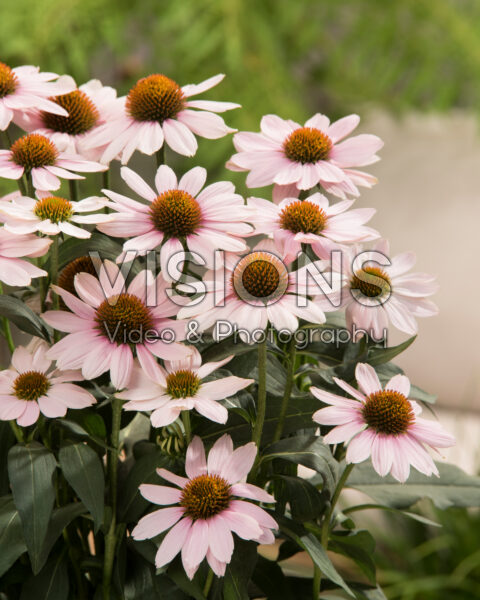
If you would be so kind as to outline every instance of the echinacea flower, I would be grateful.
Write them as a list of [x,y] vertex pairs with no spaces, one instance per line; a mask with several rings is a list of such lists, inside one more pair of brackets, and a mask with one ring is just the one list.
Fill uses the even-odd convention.
[[356,368],[355,375],[360,390],[354,388],[344,381],[334,377],[336,384],[349,394],[354,400],[339,396],[315,387],[309,388],[313,395],[330,406],[319,410],[313,414],[314,421],[322,425],[332,425],[336,426],[323,438],[326,444],[347,443],[346,463],[359,463],[371,457],[374,469],[381,477],[389,473],[400,482],[405,482],[410,474],[410,465],[427,476],[438,475],[438,470],[425,446],[435,449],[453,446],[455,442],[454,437],[445,431],[437,422],[420,418],[421,408],[417,402],[409,400],[410,388],[409,379],[403,375],[394,375],[383,389],[374,368],[367,364],[359,363]]
[[153,74],[137,81],[126,97],[120,99],[123,104],[121,112],[99,127],[84,146],[88,149],[107,145],[100,162],[109,162],[120,154],[122,164],[126,164],[136,149],[150,156],[160,149],[165,143],[177,153],[187,156],[193,156],[197,149],[197,142],[194,134],[210,139],[218,139],[236,130],[227,127],[222,118],[214,113],[223,112],[240,106],[234,103],[199,100],[190,100],[190,97],[208,90],[215,86],[224,78],[223,74],[217,75],[196,85],[188,85],[181,87],[173,80],[162,74]]
[[255,232],[272,235],[285,263],[289,264],[295,260],[302,249],[302,244],[310,245],[317,256],[322,259],[328,259],[333,250],[340,250],[343,244],[376,239],[381,236],[377,231],[364,225],[376,213],[375,209],[365,208],[348,210],[355,201],[347,200],[331,205],[326,197],[318,192],[304,199],[286,198],[278,204],[259,198],[248,198],[248,205],[255,207],[256,213],[249,219],[255,225]]
[[70,154],[80,155],[92,160],[98,160],[103,153],[104,147],[86,150],[85,145],[97,128],[116,116],[123,106],[122,102],[117,98],[116,90],[109,86],[103,86],[99,80],[93,79],[82,85],[77,89],[74,81],[72,80],[72,92],[60,95],[56,95],[49,100],[65,110],[65,114],[55,114],[45,111],[40,107],[25,111],[17,117],[16,124],[29,133],[35,132],[43,135],[52,140],[59,149]]
[[0,202],[0,220],[4,221],[6,230],[16,234],[22,234],[39,232],[48,235],[56,235],[62,232],[73,237],[86,239],[92,237],[90,232],[73,224],[95,224],[107,222],[113,219],[111,215],[97,213],[88,215],[78,215],[77,213],[89,212],[99,210],[105,206],[105,199],[98,197],[91,197],[78,201],[71,201],[61,197],[55,196],[48,192],[37,192],[37,199],[26,197],[16,197],[10,202],[6,203]]
[[265,115],[261,121],[261,133],[241,132],[236,134],[233,141],[237,152],[227,164],[227,168],[236,171],[249,171],[246,181],[247,187],[262,187],[273,183],[277,186],[295,184],[299,190],[309,190],[319,183],[330,193],[343,197],[347,194],[359,196],[357,185],[372,185],[374,178],[359,171],[352,171],[348,168],[369,165],[379,160],[375,153],[383,146],[382,140],[375,135],[363,134],[341,141],[355,129],[361,119],[355,114],[349,115],[331,124],[328,118],[324,115],[317,113],[302,126],[291,120],[285,120],[275,115]]
[[379,240],[370,251],[383,255],[391,264],[379,266],[377,255],[367,251],[360,253],[361,265],[354,258],[358,249],[345,252],[341,262],[334,256],[331,264],[334,273],[342,271],[343,284],[342,293],[342,307],[346,308],[345,314],[348,329],[352,330],[355,325],[356,330],[363,329],[377,339],[382,339],[390,321],[397,329],[411,335],[415,335],[419,329],[415,317],[426,317],[438,314],[437,306],[427,298],[436,292],[438,287],[434,276],[424,273],[406,274],[414,266],[416,259],[414,252],[406,252],[388,259],[389,245],[387,241]]
[[89,273],[81,272],[75,276],[74,285],[78,297],[56,285],[51,287],[61,297],[69,311],[48,311],[42,315],[44,320],[57,330],[67,332],[67,336],[52,346],[47,357],[55,359],[61,369],[81,369],[85,379],[93,379],[110,370],[111,381],[115,388],[120,390],[128,384],[132,371],[135,353],[145,371],[150,372],[156,362],[155,356],[177,360],[189,354],[190,350],[178,342],[186,337],[186,324],[169,318],[177,314],[178,306],[167,296],[167,284],[160,275],[155,279],[150,271],[141,271],[127,287],[123,275],[114,263],[106,261],[100,266],[98,279]]
[[75,259],[74,259],[65,265],[58,275],[57,285],[74,295],[78,297],[74,284],[75,276],[79,273],[85,272],[97,277],[97,273],[96,262],[98,262],[98,267],[100,270],[100,260],[95,261],[89,256],[81,256]]
[[60,151],[50,139],[40,134],[33,133],[24,136],[15,141],[9,150],[0,150],[0,177],[16,180],[20,179],[24,174],[32,177],[33,187],[38,190],[47,191],[59,189],[61,184],[60,178],[67,179],[84,179],[84,177],[70,171],[91,172],[105,171],[107,167],[96,162],[84,160],[81,156],[70,155]]
[[33,424],[38,420],[40,413],[50,418],[63,417],[67,413],[67,409],[81,409],[96,403],[94,396],[84,389],[70,382],[84,380],[79,371],[61,371],[57,369],[51,370],[51,361],[45,357],[49,344],[35,337],[26,347],[22,346],[17,347],[12,356],[11,365],[7,370],[0,371],[0,420],[16,420],[18,424],[25,427]]
[[32,234],[18,235],[11,233],[1,226],[0,231],[0,281],[12,286],[25,286],[30,285],[32,278],[47,276],[48,273],[29,262],[19,257],[29,257],[33,258],[43,256],[48,250],[51,243],[51,239],[41,238]]
[[199,437],[194,437],[187,450],[185,468],[187,477],[181,477],[162,468],[157,469],[157,474],[177,487],[149,484],[140,485],[141,495],[154,504],[168,507],[159,509],[143,517],[131,533],[135,540],[150,539],[169,529],[158,549],[155,561],[157,569],[169,563],[181,551],[182,562],[187,576],[192,579],[204,557],[216,575],[222,577],[225,573],[226,565],[230,562],[235,544],[232,532],[243,539],[256,541],[263,544],[270,544],[274,542],[273,530],[278,528],[277,523],[266,511],[257,505],[238,498],[273,503],[275,499],[261,488],[244,482],[246,477],[253,465],[257,452],[256,445],[252,442],[234,450],[231,438],[226,434],[215,442],[206,459],[203,443]]
[[254,380],[231,376],[204,382],[204,378],[230,361],[233,355],[217,362],[202,364],[201,354],[192,346],[192,354],[183,360],[173,361],[165,361],[165,370],[159,365],[155,365],[152,371],[147,375],[142,369],[135,369],[127,389],[116,395],[121,399],[130,401],[123,405],[124,410],[147,411],[153,411],[150,417],[153,427],[160,427],[168,425],[177,419],[182,411],[196,409],[198,413],[210,420],[220,423],[225,423],[228,418],[228,410],[218,402],[231,396],[251,384]]
[[113,201],[107,205],[116,211],[114,220],[97,227],[102,232],[115,237],[132,237],[123,246],[124,251],[133,250],[142,254],[161,246],[160,255],[161,268],[165,278],[172,280],[167,265],[172,256],[184,250],[183,242],[187,249],[200,255],[209,269],[213,267],[215,249],[241,253],[247,249],[246,243],[240,236],[250,234],[254,229],[244,222],[251,211],[244,206],[242,197],[235,193],[234,185],[229,182],[218,182],[203,188],[208,173],[201,167],[195,167],[183,175],[179,182],[171,167],[162,164],[157,171],[155,179],[156,192],[134,172],[126,166],[121,169],[121,176],[129,187],[149,203],[139,202],[109,190],[102,191]]
[[67,116],[67,111],[51,100],[52,96],[69,93],[76,86],[70,77],[58,77],[56,73],[40,72],[38,67],[25,65],[15,68],[11,68],[4,63],[0,62],[0,131],[6,130],[12,121],[22,114],[26,109],[37,108],[51,114]]
[[[304,319],[312,323],[324,323],[326,318],[323,310],[335,310],[325,296],[319,297],[325,293],[315,285],[308,285],[308,278],[304,277],[305,267],[293,272],[288,272],[284,264],[275,253],[261,248],[267,247],[265,242],[261,242],[255,249],[242,257],[226,253],[224,262],[224,266],[220,272],[209,271],[202,279],[206,292],[202,300],[196,299],[179,310],[178,318],[195,320],[199,331],[204,331],[221,321],[228,322],[234,329],[238,329],[241,339],[247,342],[255,341],[254,337],[264,330],[269,322],[278,330],[296,331],[299,325],[298,319]],[[222,335],[221,327],[215,327],[212,334],[216,340]],[[310,294],[317,297],[313,300],[309,299]]]

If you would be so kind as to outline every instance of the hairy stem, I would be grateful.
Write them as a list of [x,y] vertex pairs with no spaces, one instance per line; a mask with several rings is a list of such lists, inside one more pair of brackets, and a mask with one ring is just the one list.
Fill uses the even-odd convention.
[[293,379],[295,371],[296,345],[296,341],[293,336],[289,343],[288,353],[287,378],[284,393],[282,400],[278,422],[274,433],[273,442],[278,441],[281,437],[283,430],[287,411],[293,385]]

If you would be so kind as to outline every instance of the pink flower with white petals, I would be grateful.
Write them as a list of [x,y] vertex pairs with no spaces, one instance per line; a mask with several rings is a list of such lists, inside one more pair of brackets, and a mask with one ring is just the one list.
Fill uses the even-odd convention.
[[69,409],[81,409],[92,405],[96,403],[94,396],[87,391],[71,382],[84,380],[79,371],[69,371],[51,370],[51,361],[45,357],[49,344],[35,337],[26,347],[20,346],[16,348],[12,356],[12,363],[10,368],[0,372],[0,420],[16,420],[18,424],[25,427],[33,424],[38,420],[40,413],[49,418],[64,417]]
[[39,109],[51,114],[60,115],[66,117],[69,113],[50,99],[53,95],[70,93],[75,87],[73,80],[67,76],[59,77],[56,73],[40,72],[39,67],[29,66],[21,66],[13,69],[0,61],[0,130],[3,131],[7,129],[11,122],[21,116],[25,110],[33,108]]
[[364,225],[376,213],[375,209],[364,208],[348,210],[355,201],[347,200],[331,205],[326,197],[318,192],[303,200],[299,200],[295,197],[282,200],[278,205],[264,199],[252,197],[248,199],[248,205],[256,208],[256,214],[249,219],[255,226],[255,233],[260,233],[272,235],[285,263],[289,264],[296,259],[302,248],[302,244],[310,245],[317,256],[322,259],[328,259],[333,250],[341,250],[343,244],[376,239],[380,237],[379,232]]
[[98,210],[105,206],[105,199],[98,197],[91,197],[78,201],[71,201],[51,194],[51,193],[37,191],[37,199],[17,195],[9,202],[0,202],[0,220],[4,221],[6,230],[16,234],[23,234],[39,232],[48,235],[57,235],[62,232],[73,237],[86,239],[91,237],[92,233],[74,224],[96,224],[111,221],[114,216],[101,213],[86,215],[76,213],[83,213]]
[[368,166],[380,159],[375,154],[383,145],[382,140],[374,135],[363,134],[341,141],[355,129],[360,119],[358,115],[352,114],[331,124],[328,118],[324,115],[317,113],[302,126],[291,120],[285,120],[275,115],[266,115],[261,119],[261,133],[245,132],[237,133],[234,137],[234,144],[238,153],[232,156],[226,167],[236,171],[249,171],[246,181],[247,187],[262,187],[274,183],[275,187],[294,184],[299,190],[308,190],[319,184],[331,193],[344,198],[347,194],[359,196],[357,185],[371,186],[375,181],[371,176],[359,171],[351,171],[350,167]]
[[192,354],[183,360],[173,361],[165,361],[165,369],[157,364],[147,376],[141,368],[135,369],[127,389],[116,395],[121,399],[130,401],[123,405],[124,410],[147,411],[153,411],[150,417],[153,427],[160,427],[168,425],[177,419],[181,411],[194,409],[206,418],[219,423],[226,423],[228,416],[228,410],[218,402],[232,396],[255,381],[254,380],[231,376],[204,382],[203,379],[230,361],[233,355],[217,362],[202,364],[201,354],[192,346]]
[[63,369],[81,369],[85,379],[94,379],[109,370],[113,386],[118,390],[123,389],[129,383],[134,363],[134,353],[147,373],[154,370],[157,357],[179,360],[190,354],[190,349],[177,342],[186,338],[186,323],[170,319],[178,312],[178,307],[167,294],[168,285],[160,275],[155,279],[150,271],[142,271],[126,286],[125,280],[118,267],[110,261],[105,261],[101,267],[98,279],[89,273],[82,272],[75,275],[74,284],[78,297],[57,286],[52,286],[53,290],[60,295],[69,311],[48,311],[42,315],[44,320],[57,330],[67,332],[67,336],[52,346],[48,353],[49,358],[56,359],[59,367]]
[[84,148],[106,147],[101,158],[101,162],[109,162],[120,154],[122,164],[126,164],[136,149],[149,156],[160,150],[165,142],[173,151],[186,156],[193,156],[196,152],[198,145],[194,134],[210,139],[217,139],[237,130],[227,127],[223,119],[217,113],[240,107],[232,102],[220,102],[189,99],[215,86],[224,78],[224,74],[217,75],[197,85],[188,85],[181,87],[173,80],[161,74],[154,74],[138,80],[126,97],[121,98],[122,110],[107,123],[99,128],[86,144]]
[[61,184],[60,178],[67,179],[84,179],[84,177],[68,170],[84,172],[97,172],[106,170],[107,166],[94,162],[85,160],[81,157],[61,152],[51,140],[41,134],[33,133],[22,137],[12,144],[10,150],[0,150],[0,177],[16,180],[20,179],[24,174],[32,177],[33,187],[38,190],[47,191],[59,189]]
[[121,176],[129,187],[149,203],[139,202],[109,190],[102,190],[112,201],[108,206],[117,211],[114,221],[98,226],[103,233],[116,237],[133,237],[124,244],[123,251],[133,250],[142,255],[160,246],[160,261],[165,279],[172,280],[167,264],[174,255],[184,251],[183,242],[190,251],[199,254],[205,261],[207,268],[213,268],[215,250],[223,250],[231,252],[245,252],[248,246],[240,236],[251,234],[253,228],[244,222],[252,212],[244,205],[242,196],[235,193],[234,185],[229,182],[218,182],[203,188],[208,173],[201,167],[195,167],[183,175],[179,182],[171,167],[162,164],[158,169],[155,179],[156,192],[138,175],[126,166],[121,169]]
[[29,257],[33,258],[43,256],[48,250],[52,240],[41,238],[31,234],[19,235],[7,231],[4,227],[0,227],[0,281],[12,286],[25,286],[30,285],[32,278],[48,276],[48,273],[29,262],[19,257]]
[[[337,310],[330,303],[322,290],[311,284],[305,274],[305,267],[293,272],[288,272],[286,266],[273,251],[263,249],[269,247],[268,240],[260,243],[254,250],[242,257],[230,254],[225,255],[224,268],[220,271],[208,271],[202,281],[207,292],[201,301],[195,300],[179,310],[178,317],[182,319],[195,319],[199,331],[204,331],[222,321],[229,322],[234,329],[238,328],[241,339],[248,343],[255,341],[253,336],[266,328],[269,322],[278,330],[297,331],[300,318],[313,323],[324,323],[326,318],[323,310]],[[226,332],[216,325],[213,330],[213,337],[217,339]],[[308,296],[317,296],[313,301]]]
[[438,475],[438,470],[425,446],[436,449],[455,445],[455,439],[436,422],[420,418],[421,408],[417,402],[409,400],[410,388],[409,379],[403,375],[394,375],[383,389],[373,366],[361,363],[357,365],[355,375],[360,390],[354,388],[344,381],[334,377],[335,383],[356,400],[339,396],[315,387],[309,388],[313,395],[330,406],[319,410],[313,414],[314,421],[322,425],[332,425],[336,426],[323,438],[326,444],[348,443],[346,457],[346,463],[360,463],[371,456],[373,467],[380,476],[385,476],[389,473],[400,482],[406,482],[410,472],[410,465],[427,476]]
[[123,106],[122,101],[118,99],[116,90],[109,86],[103,86],[99,80],[93,79],[77,88],[72,78],[72,91],[66,94],[58,95],[51,99],[57,106],[65,109],[65,115],[52,114],[44,111],[41,107],[25,111],[16,119],[16,123],[29,133],[35,132],[44,135],[53,141],[57,148],[70,154],[80,155],[90,160],[98,161],[107,146],[86,150],[85,146],[94,132],[101,126],[117,115]]
[[238,498],[274,503],[275,499],[261,488],[244,482],[253,464],[258,450],[253,441],[234,450],[231,438],[225,433],[211,448],[207,461],[203,444],[199,437],[194,437],[187,450],[185,470],[187,478],[176,475],[162,468],[156,470],[158,474],[176,487],[147,484],[140,485],[141,495],[154,504],[168,507],[159,509],[143,517],[131,533],[135,540],[151,539],[170,528],[157,551],[155,563],[157,568],[167,565],[180,552],[186,574],[191,580],[205,557],[216,576],[222,577],[233,553],[235,543],[233,533],[243,539],[256,541],[263,544],[272,544],[275,538],[272,531],[278,528],[276,521],[263,509],[257,505]]
[[[343,286],[341,291],[342,299],[342,307],[346,308],[345,314],[348,328],[352,330],[354,325],[358,329],[365,330],[377,339],[382,339],[390,321],[398,330],[414,336],[419,329],[415,317],[428,317],[438,314],[438,307],[428,298],[439,289],[434,276],[424,273],[406,273],[415,265],[416,259],[414,252],[406,252],[389,259],[389,243],[385,240],[379,240],[370,251],[364,251],[359,256],[361,260],[354,260],[360,248],[345,253],[341,261],[334,256],[331,264],[334,273],[342,271]],[[383,261],[382,255],[386,261],[379,267],[379,258]]]

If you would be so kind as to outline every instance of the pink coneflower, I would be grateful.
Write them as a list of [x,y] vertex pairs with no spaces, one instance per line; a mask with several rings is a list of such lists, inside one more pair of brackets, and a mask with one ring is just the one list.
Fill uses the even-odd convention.
[[136,201],[109,190],[102,190],[113,201],[108,205],[117,212],[114,221],[98,226],[99,231],[115,237],[128,237],[135,236],[124,244],[124,251],[134,250],[144,254],[149,251],[161,246],[160,256],[162,272],[167,279],[171,279],[167,264],[172,256],[184,250],[183,241],[190,251],[198,253],[205,261],[208,268],[212,268],[214,264],[214,253],[216,249],[234,252],[244,252],[247,248],[245,241],[238,236],[250,234],[254,229],[245,223],[252,211],[244,206],[242,197],[235,193],[234,185],[229,182],[218,182],[203,188],[207,174],[204,168],[196,167],[185,173],[179,182],[171,167],[162,164],[158,170],[155,179],[156,192],[134,172],[126,166],[121,169],[121,176],[130,188],[147,201],[148,204]]
[[192,354],[183,360],[175,361],[165,361],[165,370],[159,365],[154,365],[154,369],[146,375],[142,369],[135,369],[127,389],[116,396],[122,399],[130,401],[123,405],[125,410],[146,411],[153,411],[150,417],[153,427],[160,427],[168,425],[177,419],[181,411],[195,409],[206,418],[219,423],[225,423],[228,418],[228,410],[218,402],[231,396],[251,384],[254,380],[231,376],[204,382],[203,379],[232,359],[233,355],[217,362],[202,364],[201,354],[192,346]]
[[394,375],[383,389],[376,373],[372,366],[362,363],[357,365],[355,375],[360,390],[357,390],[344,381],[334,377],[335,383],[356,400],[353,400],[332,394],[319,388],[309,388],[314,396],[331,406],[316,411],[313,416],[314,421],[322,425],[336,425],[323,439],[328,444],[347,443],[346,463],[360,463],[371,456],[373,467],[379,475],[384,476],[389,473],[400,482],[406,481],[409,475],[411,465],[426,475],[438,474],[438,470],[425,447],[430,445],[433,449],[453,446],[456,440],[436,422],[420,418],[421,406],[408,398],[411,389],[409,379],[403,375]]
[[[74,284],[78,297],[57,286],[51,287],[59,294],[70,311],[47,311],[43,316],[46,322],[57,330],[67,332],[67,336],[54,345],[48,352],[49,358],[56,359],[59,367],[63,369],[81,369],[85,379],[93,379],[110,370],[111,381],[115,388],[120,390],[128,384],[132,371],[135,353],[146,372],[151,372],[156,361],[155,356],[178,360],[191,353],[189,349],[176,341],[184,339],[186,334],[185,324],[168,318],[177,314],[178,306],[166,295],[167,284],[159,275],[155,280],[150,271],[141,271],[127,287],[118,267],[110,261],[105,261],[101,267],[98,278],[82,271],[75,276]],[[155,302],[154,307],[148,304]]]
[[310,245],[317,256],[323,259],[328,259],[332,250],[340,250],[345,243],[372,240],[380,237],[379,232],[364,225],[376,213],[375,209],[364,208],[348,210],[355,201],[348,200],[331,205],[326,197],[318,192],[303,200],[295,198],[287,198],[281,201],[278,205],[260,198],[248,198],[248,205],[255,207],[256,213],[249,219],[255,226],[256,233],[260,233],[272,235],[284,261],[288,264],[295,260],[302,248],[302,244]]
[[48,273],[27,261],[18,257],[31,257],[33,258],[43,256],[48,250],[51,240],[33,235],[19,235],[12,233],[1,227],[0,230],[0,281],[12,286],[25,286],[30,285],[32,278],[47,276]]
[[269,503],[275,502],[273,497],[261,488],[244,482],[246,477],[253,465],[257,451],[256,445],[252,442],[234,450],[231,437],[226,434],[214,443],[209,453],[207,462],[203,443],[199,437],[194,437],[187,450],[185,467],[187,478],[181,477],[162,468],[157,470],[158,474],[176,487],[147,484],[140,485],[140,492],[149,501],[158,505],[171,505],[144,516],[131,533],[134,539],[140,540],[153,538],[170,528],[156,554],[156,567],[159,568],[169,563],[181,551],[183,565],[188,577],[192,579],[202,561],[206,558],[209,565],[217,576],[222,577],[225,573],[226,565],[230,562],[234,548],[233,532],[243,539],[256,541],[263,544],[274,543],[274,536],[271,530],[279,528],[277,523],[266,511],[254,504],[237,498],[244,498]]
[[201,93],[215,86],[224,78],[223,74],[217,75],[197,85],[188,85],[181,87],[173,80],[161,74],[154,74],[138,80],[126,97],[122,98],[123,110],[98,129],[85,145],[86,149],[108,144],[101,158],[101,162],[108,162],[121,153],[122,164],[126,164],[136,149],[150,156],[161,148],[164,142],[177,153],[187,156],[193,156],[197,149],[197,142],[194,134],[210,139],[220,138],[234,131],[227,126],[221,117],[214,113],[223,112],[240,106],[234,103],[197,100],[189,100],[190,97]]
[[360,119],[357,115],[352,114],[331,124],[327,116],[317,113],[302,126],[290,120],[285,120],[275,115],[266,115],[261,119],[261,133],[245,132],[237,133],[234,137],[234,144],[238,153],[232,156],[226,167],[236,171],[249,171],[246,181],[247,187],[262,187],[273,183],[281,186],[293,184],[300,190],[309,190],[319,183],[330,193],[343,197],[347,194],[359,195],[356,185],[371,185],[374,178],[361,172],[349,170],[349,167],[366,166],[379,160],[375,153],[383,146],[382,140],[374,135],[362,134],[339,143],[356,128]]
[[26,197],[17,196],[7,203],[0,202],[0,220],[4,221],[6,230],[16,234],[22,234],[39,232],[48,235],[56,235],[62,232],[73,237],[82,238],[90,238],[92,233],[74,224],[96,224],[110,221],[114,217],[110,215],[97,213],[88,215],[80,215],[76,214],[99,210],[105,206],[105,199],[97,197],[92,197],[77,201],[71,201],[61,197],[55,196],[48,192],[37,192],[37,199]]
[[[242,257],[230,254],[225,255],[224,273],[220,278],[217,272],[207,272],[203,279],[207,292],[201,301],[195,300],[190,304],[180,309],[178,317],[182,319],[194,318],[198,325],[199,331],[203,331],[220,321],[226,321],[240,330],[240,337],[246,341],[252,336],[264,330],[269,322],[278,330],[297,331],[299,318],[314,323],[325,323],[325,315],[322,309],[336,310],[324,299],[310,300],[307,296],[307,280],[303,276],[303,269],[289,273],[281,260],[273,252],[259,249],[267,246],[263,241],[257,248]],[[317,295],[323,292],[315,286],[308,286],[308,295]],[[213,334],[216,340],[220,333],[215,326]],[[246,330],[250,335],[245,334]]]
[[33,132],[41,134],[52,140],[59,149],[70,154],[81,155],[92,160],[99,160],[105,148],[100,148],[86,151],[85,146],[96,129],[118,114],[124,105],[117,97],[116,89],[108,86],[103,86],[99,80],[94,79],[82,85],[77,90],[73,81],[73,90],[66,94],[57,95],[51,99],[54,103],[66,111],[65,115],[54,114],[44,111],[41,107],[26,111],[17,117],[16,123],[29,133]]
[[68,409],[81,409],[96,403],[94,396],[79,386],[72,384],[71,381],[81,381],[85,378],[77,371],[67,371],[51,370],[51,361],[45,357],[49,344],[35,337],[26,347],[20,346],[16,348],[12,356],[11,367],[0,372],[0,420],[16,420],[20,426],[30,426],[38,420],[40,412],[47,417],[52,418],[65,416]]
[[[434,276],[424,273],[406,274],[415,264],[416,258],[413,252],[402,253],[392,258],[390,265],[378,267],[378,256],[365,252],[361,253],[361,264],[356,264],[355,258],[356,250],[344,254],[342,265],[342,275],[344,284],[342,290],[342,306],[346,308],[346,320],[348,328],[364,329],[378,339],[382,339],[389,321],[398,329],[413,336],[417,333],[418,327],[415,317],[435,316],[438,312],[437,306],[427,297],[435,293],[438,287]],[[371,250],[380,253],[388,259],[389,245],[387,241],[381,239]],[[332,262],[333,271],[340,271],[340,263],[335,256]]]
[[70,155],[60,152],[54,143],[49,139],[41,134],[33,133],[22,137],[12,144],[10,150],[0,150],[0,177],[16,180],[20,179],[24,174],[31,175],[34,189],[45,191],[58,190],[61,184],[60,178],[67,179],[84,179],[84,177],[69,171],[68,169],[84,172],[92,172],[105,171],[107,167],[98,163],[85,160],[78,156]]
[[21,115],[27,109],[35,108],[53,114],[64,116],[68,115],[66,110],[51,100],[51,96],[68,93],[76,87],[71,77],[58,77],[56,73],[40,72],[38,67],[30,66],[22,66],[13,69],[0,61],[0,130],[6,130],[11,122]]

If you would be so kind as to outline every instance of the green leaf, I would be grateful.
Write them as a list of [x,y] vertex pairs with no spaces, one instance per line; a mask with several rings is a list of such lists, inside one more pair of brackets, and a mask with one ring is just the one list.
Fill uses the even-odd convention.
[[207,600],[203,593],[198,580],[199,571],[198,570],[193,580],[189,580],[178,557],[170,565],[168,569],[167,574],[182,591],[188,594],[189,598],[193,598],[196,600]]
[[67,600],[69,592],[69,581],[67,565],[63,555],[48,562],[39,574],[30,578],[23,586],[20,600]]
[[97,453],[87,445],[82,443],[73,443],[60,448],[59,457],[60,466],[66,479],[93,517],[95,528],[95,534],[103,523],[104,515],[104,495],[105,491],[104,470]]
[[364,493],[380,504],[395,508],[402,509],[408,508],[422,498],[430,498],[438,508],[445,509],[452,506],[461,507],[480,507],[480,477],[469,475],[456,466],[446,463],[436,463],[441,477],[428,477],[412,469],[409,479],[403,485],[389,476],[382,478],[374,470],[369,461],[355,466],[345,486],[357,489]]
[[346,556],[354,560],[366,576],[371,584],[375,585],[376,581],[376,568],[372,557],[375,549],[375,542],[371,534],[368,531],[363,530],[359,531],[337,532],[331,535],[329,542],[328,549],[332,551]]
[[0,421],[0,496],[8,494],[10,491],[10,486],[8,476],[8,453],[10,449],[16,442],[15,436],[8,421]]
[[251,580],[257,585],[267,598],[280,598],[283,600],[294,600],[295,596],[293,595],[290,583],[285,576],[281,568],[277,562],[269,560],[258,554],[257,563]]
[[265,448],[261,458],[261,462],[266,462],[277,458],[281,458],[297,464],[300,464],[316,471],[322,476],[326,490],[333,494],[338,476],[338,463],[333,457],[328,447],[322,441],[321,437],[302,434],[294,437],[283,439]]
[[[312,520],[319,516],[325,504],[324,499],[316,487],[315,487],[308,481],[299,477],[283,475],[275,475],[273,478],[276,483],[275,490],[275,496],[278,501],[282,496],[284,502],[290,504],[291,513],[293,519],[301,522]],[[280,490],[277,488],[280,483]]]
[[257,546],[254,542],[250,542],[237,538],[235,541],[235,549],[231,561],[227,566],[223,583],[223,596],[224,600],[249,600],[248,585],[257,560]]
[[52,479],[56,468],[56,461],[54,455],[39,443],[33,442],[28,445],[17,445],[11,448],[8,457],[8,468],[14,501],[21,518],[25,540],[28,550],[34,574],[38,573],[41,567],[39,562],[51,515],[55,498],[55,492]]
[[[115,261],[122,251],[122,245],[108,236],[94,231],[89,239],[70,238],[60,245],[58,255],[59,263],[59,267],[62,268],[71,261],[82,256],[88,256],[90,252],[97,252],[102,261],[108,259]],[[44,268],[48,271],[50,267],[50,262],[48,259]]]
[[74,502],[54,510],[48,526],[48,530],[45,539],[39,561],[39,568],[42,568],[46,561],[56,541],[70,522],[78,516],[86,512],[85,506],[80,502]]
[[32,335],[42,338],[47,341],[51,341],[49,335],[46,325],[42,319],[37,315],[23,302],[18,298],[6,295],[0,295],[0,316],[5,317],[17,326],[21,330]]
[[375,366],[385,363],[389,362],[398,355],[406,350],[415,340],[417,336],[415,335],[404,342],[396,346],[386,348],[378,347],[371,347],[368,352],[368,356],[367,361],[370,365]]
[[237,356],[251,352],[256,351],[258,347],[254,344],[247,344],[242,342],[234,336],[231,336],[219,342],[211,344],[208,348],[202,350],[202,358],[203,362],[212,362],[222,360],[231,355]]
[[14,504],[12,496],[8,495],[0,498],[0,577],[11,567],[20,555],[24,553],[27,549],[23,536],[22,525],[19,514]]

